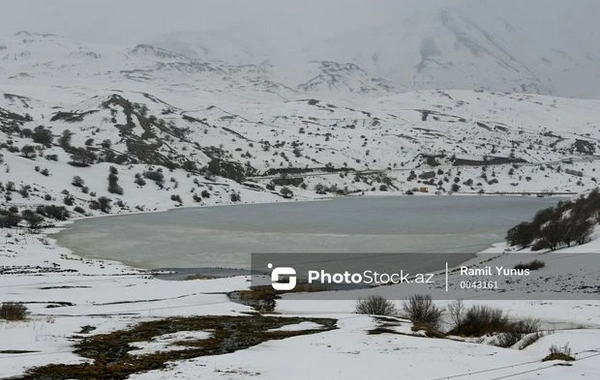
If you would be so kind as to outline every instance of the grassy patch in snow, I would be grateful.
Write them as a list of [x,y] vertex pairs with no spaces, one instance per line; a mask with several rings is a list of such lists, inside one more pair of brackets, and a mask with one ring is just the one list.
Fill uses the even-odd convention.
[[549,350],[551,352],[547,356],[542,359],[542,362],[558,360],[563,361],[575,361],[575,358],[571,354],[571,349],[568,344],[562,346],[552,345]]
[[271,286],[254,286],[247,290],[235,291],[228,293],[228,297],[231,301],[244,304],[253,308],[260,313],[274,313],[276,305],[276,300],[279,299],[281,294],[303,292],[316,292],[328,290],[326,287],[315,285],[299,283],[292,291],[287,292],[274,290]]
[[[25,375],[16,378],[22,380],[64,380],[68,379],[91,380],[109,379],[116,380],[126,379],[133,374],[146,371],[165,368],[168,362],[189,359],[204,356],[225,354],[248,348],[270,340],[276,340],[328,331],[336,328],[336,320],[328,318],[301,318],[297,317],[283,318],[256,315],[252,316],[217,316],[175,317],[141,323],[128,329],[83,338],[76,345],[75,353],[85,358],[91,359],[90,363],[76,364],[53,364],[30,369]],[[143,355],[132,355],[128,353],[137,350],[133,343],[141,341],[150,341],[154,338],[166,334],[178,333],[182,331],[204,331],[211,332],[211,336],[205,339],[187,340],[172,343],[185,349],[154,353]],[[311,322],[319,324],[322,328],[295,331],[275,330],[287,325],[299,324],[303,322]]]

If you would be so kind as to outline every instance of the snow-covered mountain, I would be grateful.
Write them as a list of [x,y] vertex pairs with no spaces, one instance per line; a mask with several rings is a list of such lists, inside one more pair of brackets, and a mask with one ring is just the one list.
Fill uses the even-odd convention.
[[[287,98],[300,94],[325,92],[346,95],[380,95],[422,89],[482,89],[491,91],[518,92],[574,97],[600,97],[600,45],[596,43],[600,33],[600,28],[592,17],[600,11],[600,3],[592,1],[558,4],[534,0],[518,6],[514,2],[454,1],[451,6],[436,2],[406,6],[389,5],[390,15],[380,20],[338,30],[311,33],[297,25],[281,25],[275,20],[268,24],[246,24],[194,32],[180,32],[129,46],[79,44],[56,35],[22,32],[0,38],[0,77],[3,83],[67,85],[121,89],[125,86],[146,87],[147,93],[157,86],[173,91],[245,91],[274,93]],[[343,10],[337,15],[331,14],[332,22],[338,22]]]

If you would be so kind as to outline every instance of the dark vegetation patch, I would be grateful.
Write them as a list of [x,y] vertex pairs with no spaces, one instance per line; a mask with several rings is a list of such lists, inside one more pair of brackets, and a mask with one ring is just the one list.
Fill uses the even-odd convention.
[[457,158],[455,157],[450,159],[454,166],[478,166],[497,165],[501,165],[515,163],[527,163],[527,161],[521,158],[505,157],[489,157],[484,160],[476,160]]
[[478,337],[488,334],[510,332],[513,327],[507,316],[502,309],[494,308],[483,305],[473,305],[456,321],[454,327],[449,333],[451,335]]
[[433,120],[440,120],[440,118],[442,118],[448,121],[454,122],[458,121],[462,122],[466,122],[463,118],[453,115],[441,113],[436,111],[423,109],[417,109],[416,111],[420,112],[421,114],[421,121],[427,121],[429,116],[432,115]]
[[593,142],[585,140],[576,139],[575,144],[574,142],[573,146],[578,153],[591,155],[595,154],[596,150],[596,148]]
[[537,259],[527,263],[520,263],[515,266],[514,269],[521,270],[527,269],[531,270],[531,271],[540,269],[544,267],[545,267],[545,263]]
[[208,166],[208,171],[212,174],[223,177],[232,179],[233,180],[239,182],[243,181],[247,176],[251,176],[256,174],[256,169],[249,165],[248,164],[244,165],[238,162],[222,160],[217,158],[213,158],[210,162]]
[[43,290],[66,289],[84,289],[91,288],[91,286],[81,285],[79,286],[65,285],[63,286],[47,286],[38,288],[38,289]]
[[531,246],[532,251],[546,249],[555,250],[564,246],[569,247],[574,244],[583,244],[589,241],[590,235],[594,227],[600,220],[600,190],[596,188],[586,196],[581,197],[573,201],[560,201],[557,206],[551,207],[538,211],[531,222],[523,222],[508,230],[506,238],[509,245],[514,246],[526,247]]
[[347,167],[336,168],[332,166],[324,166],[322,167],[318,167],[300,168],[296,167],[280,168],[272,168],[264,172],[263,175],[267,176],[280,175],[288,175],[308,173],[314,173],[325,172],[329,173],[340,172],[354,172],[355,169]]
[[81,328],[79,332],[79,334],[88,334],[96,330],[96,328],[95,326],[87,325],[83,325],[85,326],[81,326]]
[[456,301],[448,305],[452,327],[447,335],[452,335],[470,337],[480,337],[486,335],[496,335],[496,340],[495,345],[506,348],[511,347],[520,342],[519,349],[522,349],[533,343],[545,334],[541,330],[539,319],[527,319],[515,321],[511,321],[502,309],[492,307],[484,305],[473,305],[465,310],[462,301]]
[[85,116],[99,111],[97,110],[91,110],[84,112],[70,112],[60,111],[54,114],[50,120],[51,121],[58,121],[60,120],[68,122],[82,122]]
[[243,135],[229,128],[225,127],[221,127],[221,129],[232,134],[237,137],[243,140],[248,141],[252,141]]
[[234,302],[240,303],[253,308],[260,313],[274,313],[276,305],[276,300],[279,299],[281,294],[289,293],[314,292],[329,290],[327,287],[319,285],[303,283],[298,283],[294,289],[294,290],[288,292],[275,290],[270,286],[254,286],[247,290],[242,290],[229,292],[227,295],[230,300]]
[[21,303],[13,302],[4,302],[0,307],[0,318],[9,321],[21,321],[26,319],[29,314],[27,307]]
[[19,213],[18,207],[13,206],[9,207],[11,208],[5,209],[0,208],[0,228],[7,228],[14,227],[18,225],[22,219],[22,217]]
[[[184,156],[177,153],[169,144],[175,141],[191,144],[189,139],[190,129],[177,127],[173,122],[168,122],[153,115],[148,115],[149,110],[145,105],[132,102],[115,93],[103,103],[102,107],[111,111],[113,115],[113,126],[118,129],[121,140],[127,145],[127,154],[116,155],[105,147],[105,161],[114,162],[118,164],[133,164],[142,163],[165,166],[170,169],[181,168],[190,171],[196,171],[195,162],[192,168],[189,163],[185,166],[190,160]],[[119,107],[125,116],[125,123],[121,124],[117,123],[115,115]],[[140,134],[134,131],[139,126],[144,131]],[[162,113],[167,114],[172,111]]]
[[122,195],[123,193],[123,188],[119,185],[118,184],[118,171],[115,166],[110,166],[109,170],[108,183],[109,181],[108,190],[109,192],[115,194]]
[[506,332],[499,334],[497,338],[496,345],[500,347],[508,348],[513,346],[517,343],[521,341],[524,337],[528,337],[527,341],[523,341],[519,348],[522,349],[531,344],[543,336],[543,333],[540,328],[540,322],[536,319],[527,319],[512,323],[511,324],[509,330]]
[[414,322],[411,328],[413,334],[409,334],[397,331],[395,327],[401,326],[401,321],[397,318],[386,316],[374,316],[373,318],[377,326],[375,328],[368,330],[367,334],[370,335],[391,334],[402,335],[421,336],[418,332],[423,332],[426,337],[444,339],[446,338],[446,334],[430,325],[418,322]]
[[387,334],[406,335],[404,334],[387,327],[376,327],[367,331],[367,335],[376,335]]
[[555,353],[552,353],[548,355],[542,359],[543,362],[548,361],[553,361],[557,360],[562,361],[573,361],[576,359],[575,358],[567,354],[559,352]]
[[251,307],[260,313],[272,313],[275,311],[276,303],[276,299],[280,298],[277,291],[270,286],[257,286],[247,290],[235,291],[228,294],[229,299]]
[[297,187],[301,185],[304,181],[304,178],[300,177],[293,177],[281,176],[283,177],[273,179],[272,181],[274,185],[281,186],[293,186]]
[[36,212],[41,215],[45,217],[52,218],[57,220],[64,221],[68,219],[70,215],[69,211],[63,206],[47,205],[39,206],[36,208]]
[[[123,380],[136,373],[165,368],[170,361],[183,360],[211,355],[222,355],[251,347],[270,340],[277,340],[336,329],[336,320],[327,318],[304,318],[294,317],[284,318],[255,315],[256,316],[211,316],[170,318],[141,323],[129,329],[84,338],[77,343],[75,353],[85,358],[93,359],[91,363],[75,364],[52,364],[31,369],[24,375],[15,379],[24,380],[64,380],[68,379],[89,380]],[[149,341],[156,337],[181,331],[212,331],[212,336],[208,338],[174,343],[186,349],[168,352],[160,352],[137,356],[128,354],[134,350],[133,342]],[[320,324],[322,328],[297,331],[270,331],[287,325],[308,322]]]
[[397,315],[397,311],[394,304],[390,301],[381,296],[376,295],[372,295],[364,299],[358,299],[355,309],[356,313],[361,314],[375,315],[382,316],[392,316]]
[[434,304],[430,295],[414,294],[407,300],[403,302],[403,309],[408,317],[415,325],[418,324],[427,325],[436,328],[440,325],[443,310]]
[[31,116],[27,114],[24,115],[18,114],[2,108],[0,108],[0,119],[8,124],[10,124],[11,121],[21,123],[28,122],[33,120]]
[[394,329],[400,326],[402,321],[398,317],[390,316],[377,315],[373,315],[372,318],[376,326],[376,327],[367,331],[368,335],[392,334],[403,335],[407,335]]
[[543,362],[548,361],[560,360],[563,361],[575,361],[575,358],[571,354],[571,349],[568,344],[563,345],[565,346],[560,346],[552,345],[549,350],[551,352],[547,356],[542,359]]

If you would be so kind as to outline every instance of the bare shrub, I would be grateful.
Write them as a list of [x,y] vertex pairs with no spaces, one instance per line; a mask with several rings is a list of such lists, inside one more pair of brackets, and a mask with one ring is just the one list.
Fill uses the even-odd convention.
[[511,331],[499,334],[497,337],[495,345],[499,347],[507,348],[511,347],[521,340],[522,335],[518,332],[514,330]]
[[443,313],[443,309],[437,307],[433,302],[429,295],[415,294],[403,303],[403,309],[407,314],[412,323],[417,322],[429,325],[434,327],[438,327]]
[[517,331],[522,334],[528,334],[536,332],[538,332],[541,330],[540,326],[540,322],[538,319],[534,318],[529,318],[522,320],[513,324],[513,329]]
[[570,348],[568,343],[566,343],[566,344],[562,346],[552,345],[549,350],[550,352],[550,354],[556,354],[561,353],[567,355],[571,355],[571,348]]
[[373,295],[365,299],[358,299],[356,306],[356,312],[359,314],[377,315],[392,316],[397,314],[397,311],[393,303],[381,296]]
[[27,307],[21,303],[11,302],[4,302],[0,307],[0,318],[5,320],[12,321],[25,320],[29,314]]
[[507,317],[501,309],[491,307],[483,305],[472,305],[465,313],[460,323],[451,330],[449,334],[456,335],[469,336],[478,337],[489,333],[493,333],[497,332],[501,333],[506,332],[510,332],[512,328],[512,324],[509,322]]
[[526,335],[530,336],[528,344],[524,346],[522,345],[518,348],[521,349],[534,342],[541,337],[541,335],[532,341],[534,335],[540,334],[540,323],[538,319],[529,318],[524,320],[519,321],[512,324],[509,331],[502,333],[497,337],[496,344],[497,346],[506,348],[514,346],[517,343]]
[[463,317],[464,309],[464,304],[462,300],[455,300],[447,305],[447,309],[452,323],[453,328],[457,326],[461,323]]

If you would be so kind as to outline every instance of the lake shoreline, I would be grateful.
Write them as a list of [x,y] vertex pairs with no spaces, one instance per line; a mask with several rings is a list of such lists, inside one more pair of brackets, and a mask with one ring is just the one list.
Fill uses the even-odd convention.
[[[534,212],[523,214],[527,219],[545,205],[550,200],[560,199],[559,197],[555,198],[545,198],[541,201],[538,197],[522,196],[517,197],[511,196],[502,196],[474,197],[461,195],[457,197],[439,196],[417,196],[417,197],[402,195],[398,195],[391,197],[386,194],[382,196],[368,196],[334,197],[320,198],[297,201],[245,203],[230,205],[203,206],[197,207],[178,207],[171,209],[142,213],[138,213],[111,215],[106,216],[112,216],[110,223],[104,221],[99,224],[96,223],[97,229],[91,229],[87,225],[83,231],[87,231],[82,235],[84,239],[87,233],[97,235],[96,231],[108,228],[116,223],[121,225],[122,229],[129,227],[132,217],[148,215],[148,218],[138,218],[142,220],[159,220],[159,224],[163,220],[167,221],[165,227],[168,231],[162,231],[160,228],[156,231],[161,234],[165,233],[169,236],[170,229],[177,231],[178,221],[179,217],[189,217],[191,214],[197,216],[196,210],[203,210],[210,211],[210,215],[221,214],[233,215],[242,214],[250,212],[258,207],[262,209],[275,210],[286,210],[286,215],[295,215],[296,211],[303,213],[302,215],[306,216],[306,208],[318,209],[334,207],[330,202],[334,202],[338,205],[338,209],[353,202],[352,205],[356,205],[359,199],[361,205],[366,202],[370,202],[378,204],[388,202],[396,203],[393,199],[408,204],[419,202],[425,205],[441,203],[444,204],[455,204],[451,199],[457,199],[457,203],[466,205],[472,203],[464,201],[476,198],[478,203],[483,204],[488,204],[488,200],[496,202],[506,199],[521,199],[529,201],[535,204],[540,203],[542,206],[529,207]],[[323,230],[316,227],[307,229],[301,224],[299,224],[303,229],[299,230],[280,229],[279,223],[276,223],[276,227],[273,231],[266,227],[262,229],[249,224],[245,227],[239,230],[234,227],[230,227],[228,223],[222,221],[213,225],[212,221],[196,227],[204,231],[196,240],[195,229],[188,229],[188,224],[184,223],[185,228],[183,234],[193,234],[195,240],[190,252],[197,252],[198,242],[202,245],[206,245],[215,244],[213,240],[207,241],[200,237],[203,236],[207,239],[217,239],[214,235],[223,232],[235,236],[239,233],[241,239],[247,239],[250,237],[267,241],[270,239],[280,239],[283,232],[291,237],[292,241],[299,241],[305,233],[308,238],[312,237],[324,238],[328,241],[332,241],[339,246],[343,248],[349,244],[355,243],[362,244],[368,247],[364,252],[398,252],[394,249],[376,249],[382,244],[385,246],[393,243],[378,243],[374,246],[368,244],[369,238],[372,242],[379,236],[383,237],[396,236],[396,241],[402,237],[417,233],[421,230],[426,230],[413,226],[409,226],[410,231],[404,229],[398,236],[396,226],[386,227],[386,231],[380,232],[373,230],[373,228],[365,230],[362,224],[357,223],[351,231],[341,230],[335,229],[331,231],[328,227]],[[57,240],[57,245],[65,246],[83,257],[88,257],[94,259],[106,259],[115,261],[119,261],[135,268],[142,268],[148,270],[162,270],[166,268],[201,268],[202,271],[219,268],[232,269],[248,269],[247,266],[228,265],[228,262],[219,261],[198,265],[197,261],[187,262],[182,260],[177,262],[180,265],[175,265],[170,261],[163,263],[167,265],[158,265],[146,263],[146,265],[141,265],[139,259],[145,257],[136,251],[135,257],[130,257],[116,256],[111,251],[109,256],[102,256],[100,252],[95,252],[91,255],[87,252],[79,252],[76,246],[66,243],[61,238],[65,236],[73,237],[78,241],[81,239],[74,234],[70,236],[69,227],[64,226],[62,228],[52,231],[53,238]],[[471,249],[463,244],[458,244],[458,238],[454,237],[455,232],[449,231],[441,234],[457,241],[454,245],[439,242],[433,252],[441,251]],[[485,243],[477,243],[477,248],[473,250],[473,254],[488,248],[502,239],[506,230],[512,226],[506,225],[497,235],[495,238],[488,238],[484,239]],[[104,218],[89,218],[77,219],[87,224],[94,223],[93,220],[106,219]],[[402,250],[402,252],[425,251],[432,251],[432,249],[424,249],[419,246],[417,250],[408,248]],[[131,227],[132,233],[137,236],[136,232],[143,232],[145,230],[136,225],[136,228]],[[260,249],[254,250],[241,245],[241,242],[239,248],[245,249],[249,252],[260,252],[265,251]],[[423,239],[428,240],[430,235],[424,235],[420,239],[416,234],[412,241],[418,241]],[[319,202],[321,201],[329,201],[326,206],[322,204],[318,207],[313,206],[313,202]],[[172,246],[165,245],[165,249],[172,253]],[[301,250],[289,249],[290,252],[304,252]],[[390,224],[396,223],[395,218],[390,218]],[[346,249],[342,249],[338,252],[348,252]],[[225,206],[238,206],[235,208],[231,207],[227,208]],[[70,221],[68,224],[72,225],[74,221]],[[194,219],[195,226],[198,222]],[[515,220],[516,225],[520,220]],[[477,241],[482,241],[480,236]],[[488,234],[484,231],[479,233]],[[96,239],[100,244],[101,240]],[[266,242],[264,246],[269,246]],[[266,252],[271,252],[267,248]],[[162,215],[157,217],[153,215]],[[326,252],[326,250],[317,252]],[[167,223],[170,220],[171,224]],[[302,206],[298,205],[300,202]]]

